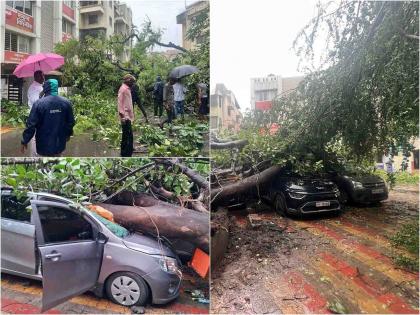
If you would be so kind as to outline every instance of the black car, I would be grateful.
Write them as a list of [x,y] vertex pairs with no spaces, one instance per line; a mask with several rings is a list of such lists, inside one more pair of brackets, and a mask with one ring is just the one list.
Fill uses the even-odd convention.
[[340,202],[344,204],[350,202],[365,204],[375,203],[388,199],[388,189],[384,180],[379,176],[370,174],[346,175],[336,173],[332,175],[331,180],[337,185],[340,191]]
[[339,192],[338,188],[333,182],[317,177],[302,177],[295,175],[281,176],[281,175],[274,180],[273,180],[270,186],[270,198],[275,207],[276,211],[282,215],[296,215],[300,216],[306,214],[324,212],[339,212],[341,208],[339,200]]

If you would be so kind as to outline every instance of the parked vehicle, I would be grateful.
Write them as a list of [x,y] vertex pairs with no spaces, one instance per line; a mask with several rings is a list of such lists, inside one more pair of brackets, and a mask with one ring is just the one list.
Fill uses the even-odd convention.
[[131,233],[124,228],[65,198],[46,193],[30,193],[24,197],[16,197],[11,189],[1,189],[1,238],[1,267],[3,272],[43,281],[42,312],[91,289],[97,296],[106,296],[114,302],[125,306],[142,305],[150,301],[155,304],[164,304],[178,297],[182,274],[178,266],[177,257],[170,248],[160,241],[138,233]]
[[276,211],[282,215],[303,215],[312,213],[329,212],[338,212],[342,209],[338,200],[339,196],[339,191],[337,187],[333,182],[316,177],[302,177],[291,173],[286,175],[281,175],[272,182],[270,188],[270,198],[275,207]]
[[365,204],[376,203],[388,199],[388,189],[384,180],[380,176],[369,174],[355,175],[357,174],[347,175],[337,173],[333,173],[331,179],[339,187],[340,193],[340,202],[343,204],[350,202]]

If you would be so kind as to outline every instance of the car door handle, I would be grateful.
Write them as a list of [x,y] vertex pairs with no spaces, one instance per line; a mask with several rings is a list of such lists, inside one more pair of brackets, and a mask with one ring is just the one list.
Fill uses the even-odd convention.
[[52,253],[50,254],[46,254],[45,257],[47,259],[51,259],[52,261],[56,261],[61,257],[61,253]]

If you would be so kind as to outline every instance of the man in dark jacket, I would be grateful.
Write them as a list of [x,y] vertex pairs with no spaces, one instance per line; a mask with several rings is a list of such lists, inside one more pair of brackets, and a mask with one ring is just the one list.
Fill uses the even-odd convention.
[[136,82],[133,82],[132,86],[130,87],[131,91],[132,101],[133,105],[136,104],[137,104],[140,110],[143,114],[147,124],[148,122],[148,120],[146,112],[144,107],[141,101],[139,88]]
[[153,91],[154,107],[154,115],[157,116],[161,117],[162,116],[163,108],[163,96],[164,84],[162,81],[160,76],[157,76],[156,81],[154,85]]
[[21,152],[24,153],[30,140],[35,136],[37,154],[43,156],[60,156],[66,147],[66,143],[70,138],[73,133],[73,129],[75,122],[71,102],[65,98],[58,95],[58,82],[54,79],[50,79],[44,82],[43,89],[44,97],[35,102],[32,107],[21,141]]

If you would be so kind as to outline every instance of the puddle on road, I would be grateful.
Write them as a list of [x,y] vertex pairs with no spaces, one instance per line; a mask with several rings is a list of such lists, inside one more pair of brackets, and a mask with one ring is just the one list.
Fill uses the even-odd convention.
[[[89,134],[80,134],[72,137],[70,141],[67,144],[66,149],[63,155],[71,157],[88,157],[103,156],[112,157],[119,156],[119,151],[108,147],[106,143],[92,141]],[[11,157],[30,156],[30,153],[28,149],[23,155],[20,151],[20,145],[23,129],[16,129],[0,134],[1,144],[1,153],[2,157]]]

